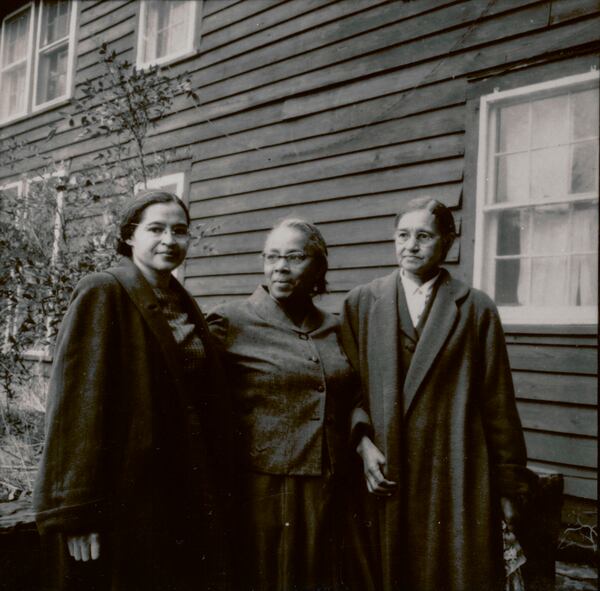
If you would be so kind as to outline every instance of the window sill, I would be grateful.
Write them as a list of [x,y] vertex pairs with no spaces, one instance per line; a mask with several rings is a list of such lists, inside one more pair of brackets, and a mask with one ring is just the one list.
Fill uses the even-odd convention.
[[170,66],[185,60],[199,55],[200,51],[199,49],[192,49],[183,53],[172,56],[166,56],[150,62],[136,63],[136,68],[143,70],[155,66],[162,67],[166,66]]
[[572,336],[576,335],[587,336],[596,336],[598,329],[597,324],[566,324],[562,325],[554,324],[537,324],[531,323],[526,325],[522,324],[503,324],[505,334],[548,335],[565,335]]
[[0,129],[6,126],[9,126],[34,117],[51,110],[68,104],[71,102],[72,96],[68,96],[63,98],[48,102],[41,105],[24,114],[0,121]]

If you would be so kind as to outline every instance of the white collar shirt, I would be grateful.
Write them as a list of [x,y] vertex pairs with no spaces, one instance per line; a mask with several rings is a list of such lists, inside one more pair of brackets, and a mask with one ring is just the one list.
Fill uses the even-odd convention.
[[405,274],[402,268],[400,273],[402,284],[405,294],[410,316],[414,327],[417,327],[421,316],[425,308],[439,274],[437,274],[431,279],[421,285],[416,283]]

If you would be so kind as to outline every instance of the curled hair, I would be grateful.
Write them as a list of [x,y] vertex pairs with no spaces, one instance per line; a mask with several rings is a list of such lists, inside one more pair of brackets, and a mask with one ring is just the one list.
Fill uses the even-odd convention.
[[326,243],[319,229],[312,223],[300,218],[286,218],[279,222],[272,228],[267,237],[271,235],[276,230],[280,228],[291,228],[300,232],[307,238],[307,252],[314,258],[317,263],[318,271],[318,276],[314,284],[311,295],[319,295],[327,292],[326,274],[328,269],[328,252]]
[[163,203],[175,203],[181,207],[185,214],[187,224],[190,225],[190,216],[188,208],[176,194],[160,190],[145,190],[139,192],[134,199],[128,201],[120,213],[119,226],[119,235],[117,239],[116,250],[118,254],[131,258],[132,252],[131,246],[127,242],[132,236],[136,226],[142,218],[143,212],[151,205]]
[[424,196],[411,199],[398,210],[394,222],[394,229],[396,229],[401,218],[405,215],[412,212],[423,210],[427,211],[433,215],[435,219],[437,229],[441,236],[444,244],[444,256],[447,254],[456,237],[456,228],[454,219],[451,211],[446,205],[439,201],[428,196]]

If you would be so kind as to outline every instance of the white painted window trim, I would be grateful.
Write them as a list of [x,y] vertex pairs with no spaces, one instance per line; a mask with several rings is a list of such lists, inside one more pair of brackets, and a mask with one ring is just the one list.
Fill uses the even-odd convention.
[[29,90],[32,84],[31,73],[32,68],[34,31],[35,30],[36,8],[34,2],[30,2],[5,16],[2,21],[2,25],[0,31],[0,69],[2,63],[4,54],[5,32],[5,25],[7,20],[24,11],[30,10],[31,14],[29,26],[26,70],[25,93],[23,104],[23,110],[9,116],[4,119],[0,119],[0,124],[15,120],[27,115],[29,111],[30,99],[30,94]]
[[41,30],[41,19],[43,0],[38,3],[32,1],[9,14],[3,18],[0,33],[0,65],[2,61],[4,38],[4,25],[6,20],[21,11],[31,8],[31,14],[28,47],[27,70],[24,103],[23,110],[4,119],[0,119],[0,127],[25,118],[29,115],[43,111],[69,101],[73,97],[76,39],[78,7],[79,0],[70,0],[71,4],[68,45],[69,49],[68,56],[66,90],[65,94],[43,103],[36,105],[38,65],[39,61],[39,42]]
[[[53,99],[36,105],[38,85],[39,59],[41,53],[40,48],[42,18],[43,14],[44,4],[48,0],[40,0],[40,3],[37,18],[37,31],[34,55],[34,72],[32,93],[31,97],[32,111],[35,113],[44,110],[61,103],[71,98],[73,91],[73,80],[75,56],[76,34],[76,28],[78,9],[78,0],[70,0],[69,27],[69,33],[67,41],[68,45],[67,74],[64,94]],[[48,50],[47,46],[44,50]]]
[[[489,150],[491,134],[495,132],[490,115],[499,105],[534,96],[538,98],[547,93],[551,94],[561,90],[576,90],[600,79],[600,74],[596,68],[589,72],[504,91],[495,91],[480,98],[479,130],[477,168],[474,265],[473,285],[481,289],[483,285],[483,266],[485,262],[485,241],[495,238],[485,235],[484,211],[503,209],[503,205],[486,205],[487,188],[494,185],[494,168],[491,164],[492,155]],[[544,309],[533,306],[498,306],[502,321],[506,324],[526,325],[537,324],[596,324],[598,320],[598,306],[581,307],[567,306]],[[587,199],[584,194],[576,197],[560,200],[560,204]],[[543,201],[547,206],[551,201]]]
[[146,34],[145,27],[147,4],[146,0],[140,0],[140,6],[138,22],[138,28],[136,54],[136,66],[141,69],[156,65],[161,65],[173,62],[193,56],[197,53],[198,42],[196,38],[200,30],[200,26],[202,10],[202,0],[186,0],[191,10],[190,19],[190,25],[186,47],[181,51],[148,61],[143,61],[143,53],[145,34]]

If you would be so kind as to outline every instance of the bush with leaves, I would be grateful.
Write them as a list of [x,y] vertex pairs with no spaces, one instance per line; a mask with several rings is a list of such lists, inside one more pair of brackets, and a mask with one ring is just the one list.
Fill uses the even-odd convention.
[[[0,397],[4,399],[3,412],[0,416],[0,432],[14,437],[18,429],[7,424],[15,414],[10,402],[17,400],[19,392],[27,391],[33,377],[31,362],[26,359],[32,349],[50,351],[75,286],[85,274],[105,269],[115,262],[116,212],[139,186],[146,186],[149,179],[160,175],[174,154],[174,149],[150,154],[145,146],[150,130],[171,111],[176,96],[181,95],[197,100],[185,75],[170,77],[157,67],[139,69],[119,57],[103,43],[98,54],[103,74],[81,84],[70,113],[62,113],[69,127],[78,127],[82,138],[99,138],[100,147],[97,154],[83,162],[54,162],[43,154],[44,145],[37,146],[13,139],[0,140],[0,165],[12,168],[24,162],[39,162],[40,166],[26,174],[27,190],[25,195],[17,195],[15,191],[0,190]],[[0,471],[0,487],[14,487]],[[58,127],[49,130],[46,142],[58,135]],[[21,478],[19,485],[32,479]],[[23,470],[31,470],[31,465],[24,465]]]

